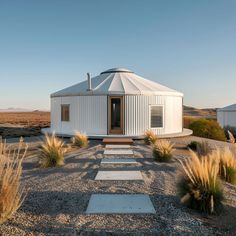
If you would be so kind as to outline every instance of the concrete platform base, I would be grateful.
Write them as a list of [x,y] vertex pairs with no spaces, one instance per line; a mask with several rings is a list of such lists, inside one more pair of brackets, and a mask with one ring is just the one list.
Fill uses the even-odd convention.
[[86,212],[88,214],[142,214],[155,214],[156,212],[152,203],[149,196],[144,194],[93,194],[90,199]]
[[[116,138],[120,138],[125,137],[139,140],[144,138],[144,135],[132,135],[134,136],[126,135],[100,135],[92,134],[87,136],[91,139],[102,139],[107,137]],[[158,135],[158,138],[166,138],[183,137],[192,135],[192,130],[184,128],[182,132],[176,133],[172,133],[168,134]],[[58,136],[67,137],[71,137],[75,134],[74,133],[72,130],[70,133],[60,133],[55,131],[50,128],[44,128],[40,130],[43,134],[47,133],[50,134],[54,133]]]
[[95,180],[143,180],[143,179],[142,175],[140,171],[98,171],[97,176],[96,174]]

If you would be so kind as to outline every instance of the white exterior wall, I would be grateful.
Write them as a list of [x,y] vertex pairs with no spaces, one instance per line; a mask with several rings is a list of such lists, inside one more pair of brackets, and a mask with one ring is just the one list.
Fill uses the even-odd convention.
[[236,127],[236,111],[217,111],[217,120],[221,127],[229,126],[234,127]]
[[152,129],[157,135],[166,134],[178,133],[182,132],[183,126],[183,100],[181,96],[147,96],[132,95],[128,96],[125,96],[125,135],[143,135],[146,129],[150,129],[150,105],[164,105],[163,128],[156,128]]
[[[67,97],[55,97],[51,98],[51,130],[59,134],[64,134],[73,135],[77,131],[85,133],[88,135],[103,135],[107,134],[107,96],[69,96]],[[70,104],[70,122],[61,121],[61,104]]]

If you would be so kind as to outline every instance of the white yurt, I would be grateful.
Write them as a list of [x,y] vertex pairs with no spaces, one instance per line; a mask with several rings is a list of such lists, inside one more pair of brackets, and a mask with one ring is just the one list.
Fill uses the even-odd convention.
[[144,78],[127,69],[119,68],[114,68],[105,71],[92,78],[87,73],[87,80],[51,94],[51,126],[50,131],[63,136],[73,135],[77,131],[85,133],[90,137],[109,137],[120,136],[137,138],[143,136],[145,130],[150,129],[160,136],[173,136],[183,133],[183,94],[153,81]]
[[231,126],[232,127],[236,127],[236,104],[232,104],[232,105],[227,106],[223,108],[217,109],[217,120],[221,127]]

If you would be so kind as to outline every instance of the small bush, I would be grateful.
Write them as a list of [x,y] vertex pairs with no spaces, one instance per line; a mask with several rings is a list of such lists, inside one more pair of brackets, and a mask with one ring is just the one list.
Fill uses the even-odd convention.
[[88,145],[88,137],[86,135],[79,132],[77,132],[72,139],[73,146],[74,145],[80,147],[87,147]]
[[193,135],[201,137],[203,137],[216,140],[225,141],[226,141],[226,137],[224,131],[215,120],[199,119],[200,120],[193,121],[189,126],[189,128],[193,131]]
[[153,147],[153,155],[154,159],[160,162],[168,162],[172,159],[173,155],[173,153],[172,155],[174,149],[173,148],[174,144],[167,140],[160,140],[156,142]]
[[199,142],[195,141],[191,141],[187,146],[189,148],[194,151],[198,150],[197,149],[197,145],[198,147]]
[[196,149],[198,156],[202,157],[200,156],[206,156],[212,152],[212,149],[210,145],[207,141],[201,141],[203,142],[199,142],[197,146],[197,151]]
[[[21,205],[26,195],[21,185],[20,179],[22,171],[22,161],[26,154],[27,146],[24,151],[21,155],[21,149],[12,150],[8,149],[7,144],[0,139],[0,224],[1,224],[8,220],[18,209]],[[20,142],[18,146],[21,146]]]
[[220,166],[219,173],[222,179],[225,180],[225,181],[235,185],[236,183],[236,158],[234,153],[228,148],[224,148],[224,149],[220,151],[218,149],[218,155],[220,155]]
[[45,136],[44,145],[43,143],[40,149],[39,159],[39,163],[41,167],[49,167],[62,166],[64,163],[64,155],[66,151],[65,147],[64,146],[64,142],[58,138],[53,134],[54,135],[50,136],[47,134]]
[[200,118],[197,118],[189,116],[184,116],[183,119],[184,128],[189,128],[190,124],[199,119]]
[[151,130],[146,130],[144,136],[145,134],[144,140],[145,144],[149,145],[154,144],[157,140],[158,138],[156,134]]
[[186,158],[184,161],[180,161],[184,171],[184,175],[182,176],[180,181],[178,185],[178,191],[181,198],[181,202],[185,204],[189,207],[210,214],[219,212],[221,210],[223,197],[223,190],[220,181],[218,177],[219,169],[219,159],[212,154],[208,155],[207,157],[203,158],[198,157],[196,153],[191,152],[191,158]]

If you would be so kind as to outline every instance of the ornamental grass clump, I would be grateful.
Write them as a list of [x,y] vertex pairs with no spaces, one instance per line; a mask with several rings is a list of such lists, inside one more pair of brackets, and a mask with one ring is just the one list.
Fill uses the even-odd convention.
[[0,137],[0,224],[1,224],[8,220],[16,212],[23,202],[26,195],[26,193],[23,188],[20,180],[22,172],[22,161],[26,154],[27,148],[26,146],[23,152],[21,150],[21,143],[19,143],[19,148],[14,150],[10,150],[10,149]]
[[204,156],[205,156],[209,155],[212,151],[212,149],[210,145],[207,141],[201,141],[203,142],[199,142],[197,145],[196,151],[199,157]]
[[154,142],[156,142],[158,138],[156,134],[151,130],[146,130],[144,134],[145,135],[144,140],[145,144],[149,145],[154,144],[156,143]]
[[219,173],[221,178],[227,182],[236,185],[236,157],[234,152],[228,148],[224,148],[222,151],[217,150],[216,155],[220,155],[220,166]]
[[183,168],[184,172],[178,185],[179,194],[181,198],[181,202],[185,204],[189,207],[200,211],[201,212],[212,214],[220,211],[222,207],[223,193],[221,182],[218,177],[219,171],[219,157],[214,155],[214,153],[208,155],[203,158],[199,157],[195,152],[191,151],[191,157],[187,158],[180,162]]
[[229,141],[228,139],[229,143],[234,144],[235,144],[235,139],[233,134],[231,134],[233,133],[228,130],[227,132],[229,137]]
[[153,157],[156,161],[163,162],[168,162],[172,159],[173,155],[172,152],[173,154],[174,148],[173,150],[174,143],[169,142],[171,141],[166,140],[162,139],[164,140],[158,140],[153,146]]
[[77,131],[72,139],[72,141],[73,145],[77,146],[81,148],[83,147],[87,147],[88,145],[88,138],[85,134],[78,132]]
[[40,166],[45,168],[47,167],[51,167],[62,166],[64,163],[64,155],[66,151],[66,149],[63,141],[55,136],[55,134],[54,134],[50,136],[47,134],[46,133],[44,143],[41,145],[39,157],[39,162]]

